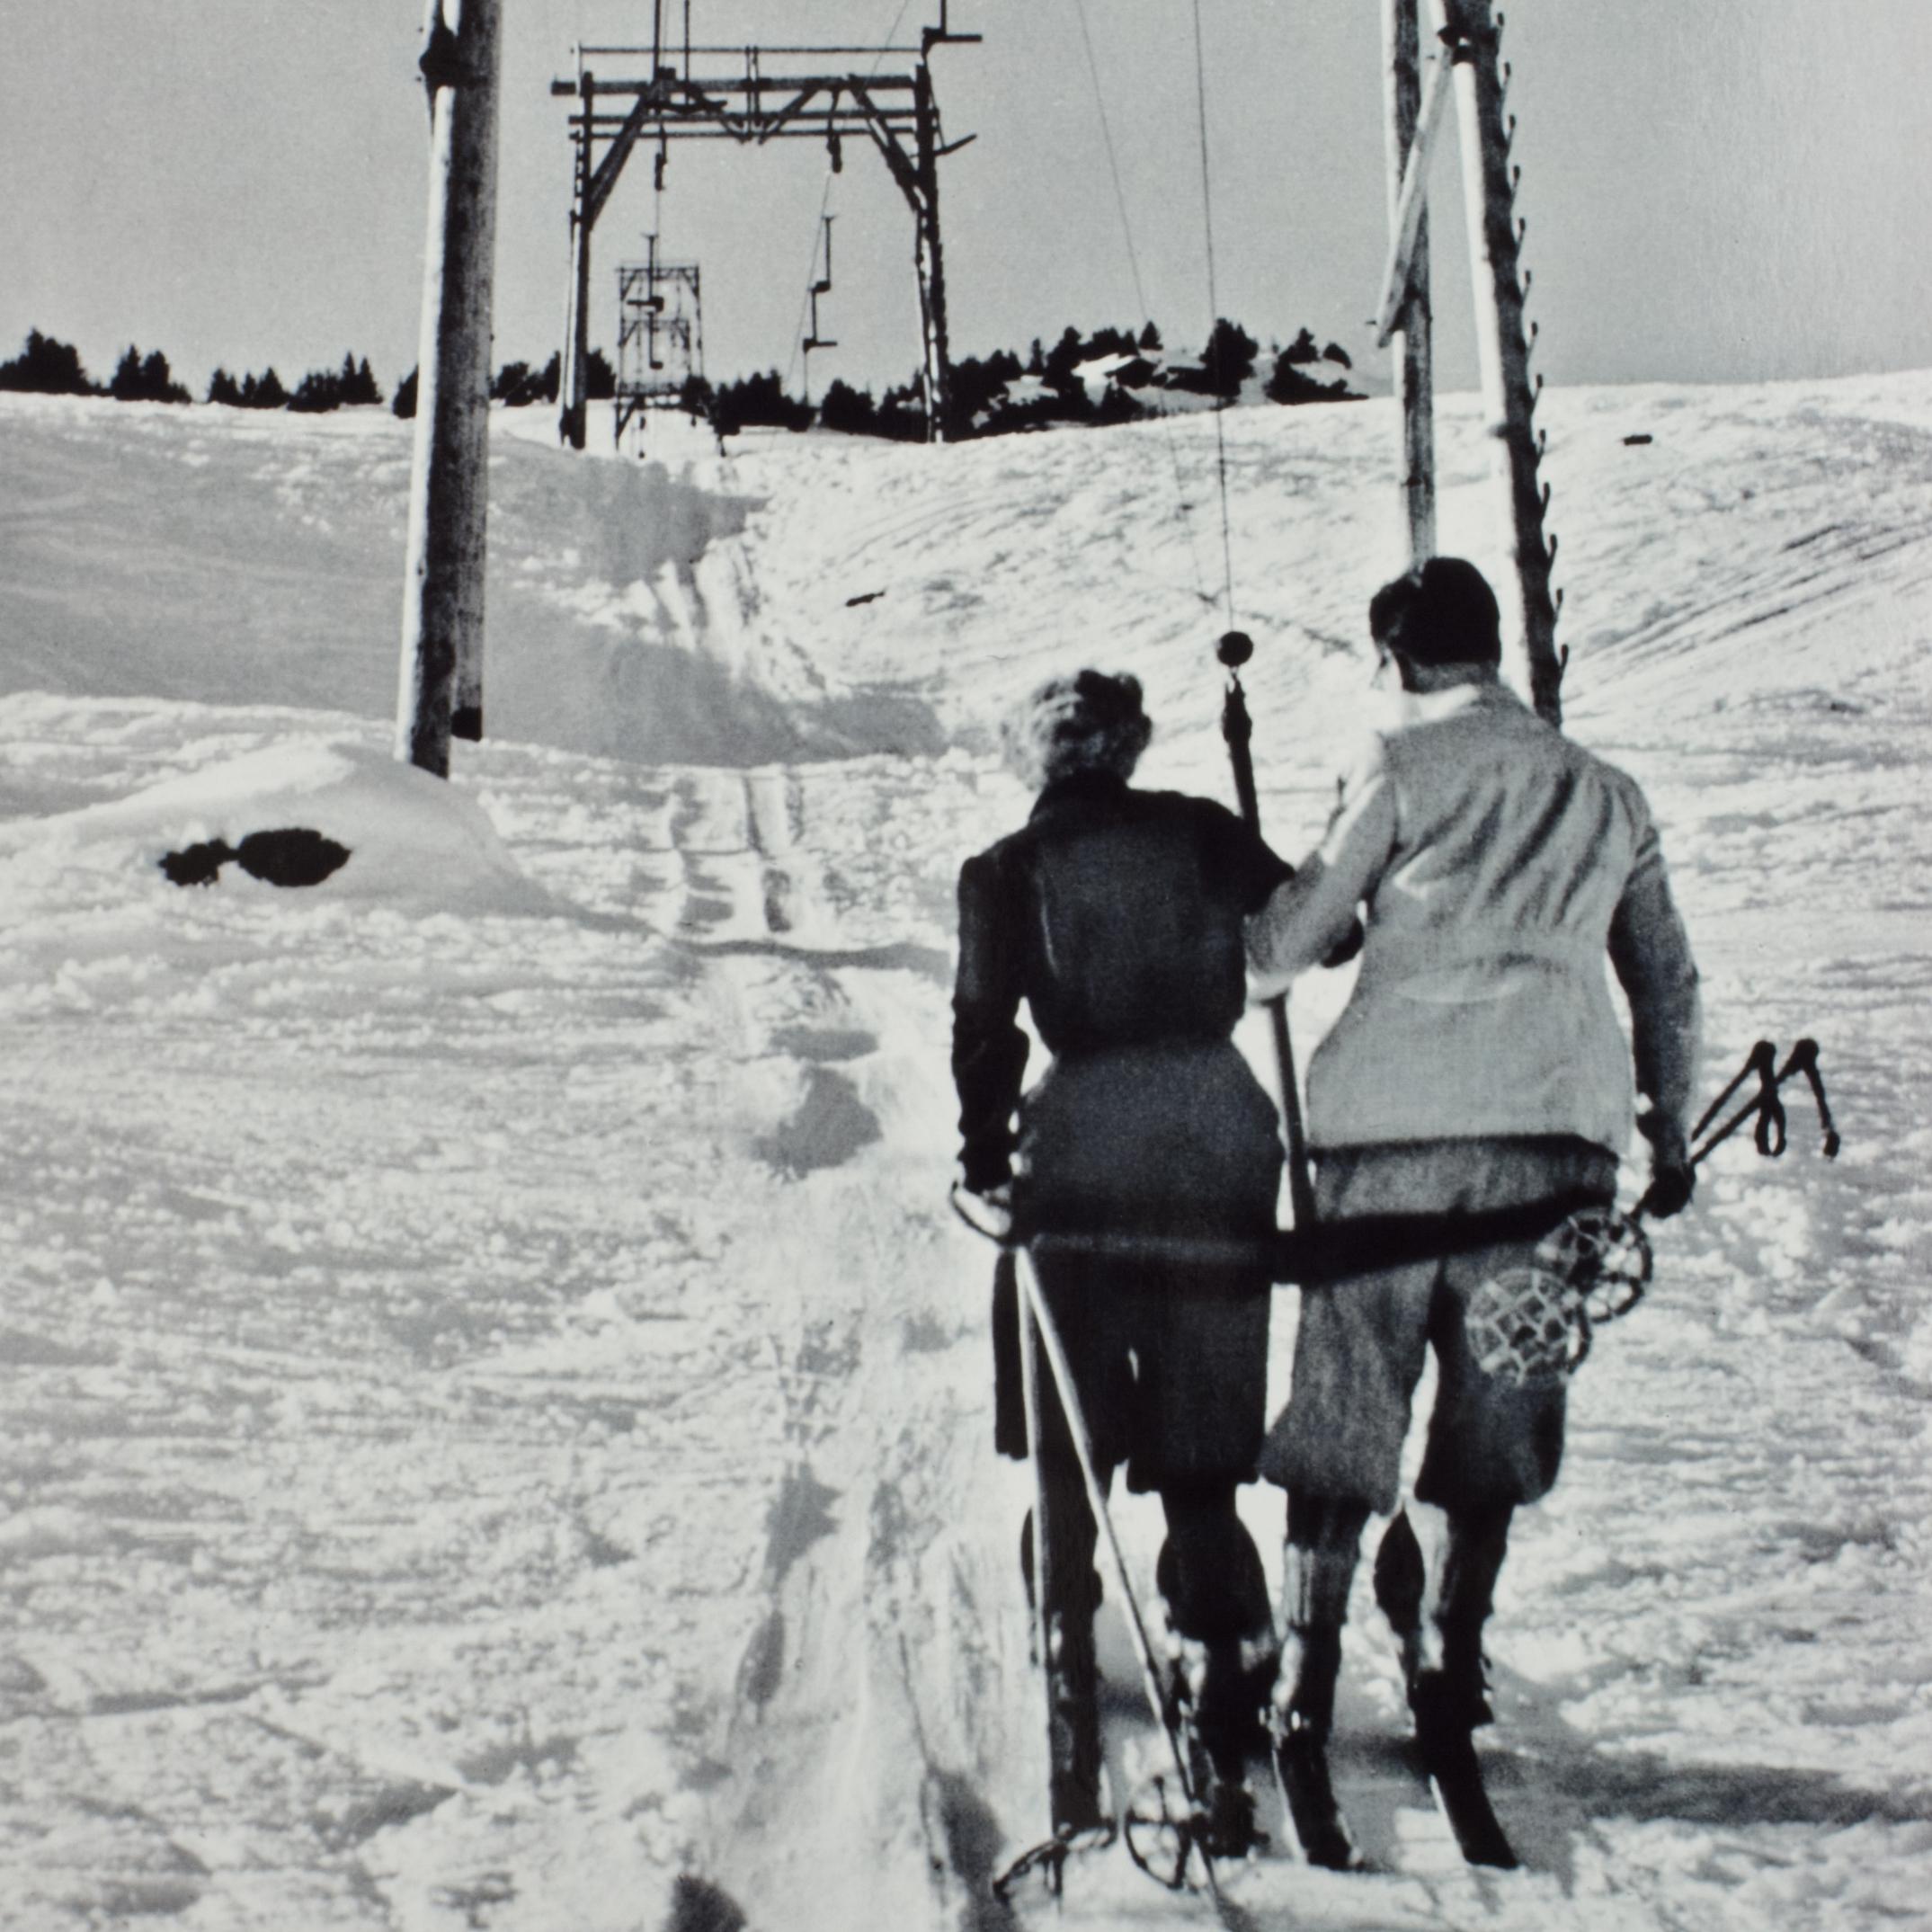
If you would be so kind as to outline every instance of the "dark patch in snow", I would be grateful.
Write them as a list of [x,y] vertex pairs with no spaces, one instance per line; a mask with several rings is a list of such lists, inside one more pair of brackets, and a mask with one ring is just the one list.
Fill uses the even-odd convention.
[[1643,446],[1652,444],[1653,436],[1648,432],[1634,432],[1625,436],[1622,440],[1625,446]]
[[343,1850],[362,1845],[382,1830],[408,1823],[436,1810],[457,1794],[450,1787],[408,1783],[383,1786],[334,1815],[318,1814],[315,1821],[318,1837],[333,1849]]
[[741,1658],[737,1674],[737,1690],[739,1698],[761,1713],[777,1692],[781,1682],[786,1625],[782,1612],[774,1607],[759,1625]]
[[180,886],[216,884],[221,866],[233,861],[256,879],[284,888],[316,886],[341,868],[352,855],[351,850],[309,828],[284,828],[247,834],[236,848],[218,839],[197,843],[163,856],[157,863],[170,881]]
[[102,1694],[91,1699],[86,1709],[90,1716],[137,1714],[245,1702],[256,1695],[263,1686],[254,1682],[193,1692],[138,1691]]
[[685,1769],[679,1781],[684,1789],[700,1793],[714,1789],[723,1784],[729,1782],[734,1775],[732,1767],[716,1758],[706,1756],[697,1758]]
[[837,1522],[829,1507],[839,1500],[840,1492],[817,1482],[807,1466],[800,1465],[789,1473],[768,1512],[766,1568],[773,1590],[779,1586],[794,1563],[816,1542],[836,1530]]
[[0,1329],[0,1367],[76,1367],[109,1366],[118,1358],[114,1349],[97,1346],[85,1349],[13,1329]]
[[131,1880],[117,1879],[103,1885],[100,1904],[111,1919],[178,1915],[187,1910],[199,1901],[203,1887],[192,1880],[172,1878],[139,1878]]
[[0,1658],[0,1693],[31,1696],[44,1692],[48,1687],[45,1679],[27,1660],[16,1655]]
[[444,1886],[436,1888],[434,1897],[439,1904],[464,1912],[466,1925],[476,1929],[489,1925],[489,1908],[512,1902],[517,1896],[516,1887],[509,1871],[493,1871],[481,1874],[475,1883],[466,1886]]
[[948,1865],[961,1882],[966,1896],[966,1908],[961,1922],[966,1932],[1006,1932],[1019,1922],[1010,1906],[993,1895],[992,1883],[1004,1836],[993,1812],[972,1784],[961,1774],[932,1768],[927,1773],[926,1801],[936,1816]]
[[797,1180],[814,1171],[842,1165],[862,1148],[883,1138],[877,1117],[860,1100],[854,1083],[843,1075],[815,1065],[807,1068],[806,1091],[797,1109],[770,1135],[758,1137],[752,1145],[756,1156],[779,1173]]
[[726,1893],[709,1882],[689,1873],[679,1874],[673,1884],[671,1911],[665,1922],[664,1932],[743,1932],[748,1922],[743,1911]]
[[635,1553],[594,1531],[586,1531],[584,1538],[584,1556],[593,1568],[617,1567],[633,1560]]
[[1485,1753],[1492,1783],[1536,1790],[1553,1787],[1594,1818],[1617,1817],[1642,1823],[1669,1821],[1733,1829],[1755,1824],[1847,1827],[1872,1821],[1901,1825],[1932,1821],[1932,1794],[1893,1793],[1856,1786],[1830,1773],[1771,1766],[1680,1764],[1650,1753],[1602,1754],[1588,1751],[1521,1758],[1505,1749]]
[[789,1026],[776,1030],[771,1037],[774,1047],[785,1055],[814,1063],[839,1062],[862,1057],[877,1050],[877,1041],[873,1034],[859,1028],[818,1030],[804,1026]]
[[911,971],[945,985],[950,985],[954,961],[949,952],[912,942],[900,942],[868,948],[821,948],[777,940],[742,939],[695,943],[698,950],[713,955],[747,955],[784,958],[829,970],[846,968]]
[[494,1786],[503,1785],[519,1768],[534,1773],[542,1765],[566,1770],[577,1761],[577,1741],[573,1738],[560,1735],[539,1741],[527,1739],[515,1743],[504,1743],[458,1761],[458,1767],[467,1780]]
[[906,1320],[902,1331],[902,1345],[906,1353],[941,1353],[951,1345],[954,1337],[932,1314],[922,1313]]

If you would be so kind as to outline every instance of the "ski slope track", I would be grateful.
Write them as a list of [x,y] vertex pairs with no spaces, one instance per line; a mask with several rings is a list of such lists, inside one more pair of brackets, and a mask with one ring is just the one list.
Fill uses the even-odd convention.
[[[1044,1729],[1015,1561],[1026,1475],[991,1451],[986,1251],[945,1212],[954,1110],[947,1064],[956,867],[1027,809],[992,750],[997,713],[1037,676],[1090,662],[1141,674],[1158,727],[1144,779],[1229,796],[1219,731],[1214,426],[1202,418],[926,450],[771,435],[642,463],[562,457],[542,424],[499,412],[492,460],[487,726],[445,786],[390,761],[408,429],[373,411],[313,419],[0,396],[0,1926],[35,1932],[161,1922],[191,1932],[993,1932],[1047,1916],[993,1902],[988,1875],[1044,1829]],[[1650,789],[1706,983],[1713,1091],[1755,1038],[1817,1036],[1846,1145],[1828,1164],[1799,1106],[1781,1162],[1732,1142],[1658,1242],[1658,1282],[1578,1377],[1564,1479],[1520,1527],[1491,1634],[1500,1723],[1479,1741],[1523,1871],[1473,1872],[1403,1766],[1394,1652],[1364,1584],[1349,1626],[1336,1776],[1376,1872],[1316,1874],[1279,1855],[1224,1874],[1227,1926],[1608,1932],[1932,1925],[1932,852],[1923,808],[1932,726],[1932,374],[1746,387],[1549,393],[1569,727]],[[1316,835],[1365,696],[1364,601],[1399,563],[1390,403],[1226,415],[1232,548],[1267,827],[1291,857]],[[281,890],[230,864],[203,889],[168,884],[164,853],[289,826],[319,830],[352,853],[321,885]],[[1442,408],[1442,542],[1504,577],[1474,402]],[[1162,1894],[1115,1855],[1071,1878],[1070,1925],[1171,1928],[1216,1923],[1208,1901]],[[1346,995],[1339,975],[1297,990],[1292,1021],[1304,1056]],[[1151,1575],[1159,1510],[1134,1498],[1119,1512],[1131,1564]],[[1281,1499],[1254,1489],[1242,1504],[1275,1570]],[[1284,1392],[1296,1297],[1277,1296],[1275,1388]]]

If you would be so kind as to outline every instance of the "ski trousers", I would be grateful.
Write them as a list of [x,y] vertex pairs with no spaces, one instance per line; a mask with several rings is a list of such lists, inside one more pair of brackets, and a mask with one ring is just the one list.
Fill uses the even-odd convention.
[[[1384,1515],[1394,1510],[1412,1397],[1431,1346],[1438,1360],[1437,1394],[1415,1496],[1461,1515],[1535,1501],[1554,1485],[1563,1452],[1567,1395],[1563,1386],[1522,1389],[1480,1371],[1467,1344],[1462,1313],[1479,1284],[1494,1272],[1529,1262],[1536,1242],[1528,1239],[1365,1272],[1303,1290],[1289,1402],[1270,1428],[1260,1473],[1290,1491],[1358,1503]],[[1577,1193],[1613,1200],[1618,1162],[1608,1151],[1571,1135],[1456,1140],[1331,1149],[1317,1153],[1316,1206],[1325,1223],[1378,1215],[1445,1215],[1509,1207]]]

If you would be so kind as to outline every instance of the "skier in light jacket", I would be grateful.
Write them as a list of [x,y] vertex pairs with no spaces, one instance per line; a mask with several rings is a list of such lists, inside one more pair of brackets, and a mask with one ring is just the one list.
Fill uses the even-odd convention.
[[[1633,1064],[1652,1155],[1649,1212],[1675,1214],[1692,1191],[1686,1142],[1699,1032],[1697,979],[1649,808],[1637,784],[1538,718],[1500,683],[1498,604],[1480,572],[1461,559],[1438,558],[1382,589],[1369,608],[1379,675],[1399,674],[1405,717],[1379,734],[1348,779],[1322,843],[1247,928],[1257,996],[1277,991],[1326,955],[1360,908],[1366,930],[1356,988],[1307,1067],[1307,1117],[1319,1215],[1449,1215],[1585,1197],[1609,1203],[1633,1120]],[[1380,1269],[1304,1291],[1289,1402],[1271,1428],[1261,1472],[1288,1491],[1284,1616],[1289,1640],[1277,1695],[1287,1773],[1298,1759],[1327,1795],[1325,1758],[1346,1607],[1367,1518],[1396,1509],[1400,1455],[1428,1345],[1438,1352],[1438,1391],[1414,1496],[1426,1563],[1406,1534],[1390,1537],[1377,1563],[1377,1596],[1402,1636],[1419,1737],[1462,1733],[1488,1720],[1481,1641],[1514,1509],[1545,1495],[1556,1477],[1565,1426],[1563,1387],[1518,1388],[1478,1369],[1463,1332],[1462,1308],[1484,1278],[1529,1259],[1534,1242]],[[1607,983],[1606,957],[1627,996],[1633,1037],[1626,1046]],[[1324,1863],[1351,1862],[1344,1840],[1306,1847]]]

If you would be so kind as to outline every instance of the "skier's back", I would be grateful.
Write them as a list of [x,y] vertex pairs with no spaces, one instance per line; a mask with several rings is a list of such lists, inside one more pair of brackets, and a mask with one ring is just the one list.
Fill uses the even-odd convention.
[[[1481,574],[1459,559],[1435,559],[1379,592],[1369,614],[1381,663],[1400,672],[1407,717],[1382,733],[1348,780],[1323,842],[1250,929],[1259,984],[1277,987],[1321,957],[1361,904],[1366,932],[1356,990],[1307,1070],[1309,1136],[1323,1220],[1540,1211],[1547,1203],[1610,1202],[1633,1115],[1633,1074],[1651,1104],[1643,1124],[1653,1147],[1651,1212],[1674,1214],[1691,1192],[1687,1133],[1698,1032],[1697,981],[1646,801],[1634,780],[1561,736],[1500,685],[1498,606]],[[1463,1311],[1482,1280],[1530,1260],[1531,1240],[1362,1271],[1304,1291],[1290,1402],[1271,1430],[1262,1471],[1288,1491],[1284,1618],[1293,1659],[1282,1678],[1283,1770],[1310,1856],[1340,1865],[1352,1855],[1333,1819],[1323,1758],[1350,1583],[1367,1515],[1393,1510],[1411,1400],[1431,1345],[1438,1361],[1438,1397],[1414,1494],[1429,1517],[1428,1574],[1395,1558],[1413,1539],[1392,1538],[1377,1565],[1377,1595],[1402,1634],[1422,1745],[1469,1767],[1468,1732],[1487,1719],[1481,1642],[1514,1509],[1548,1491],[1563,1449],[1563,1385],[1521,1388],[1480,1371],[1464,1330]],[[1626,1047],[1607,984],[1607,958],[1628,997],[1633,1037]],[[1470,1856],[1509,1862],[1492,1820],[1491,1842]]]
[[[1240,819],[1208,799],[1133,790],[1126,780],[1150,733],[1136,681],[1088,672],[1041,686],[1008,727],[1009,760],[1041,790],[1027,825],[964,865],[952,1063],[961,1102],[962,1183],[984,1197],[1008,1189],[1021,1231],[1154,1237],[1207,1234],[1255,1238],[1254,1264],[1213,1270],[1042,1251],[1037,1265],[1043,1294],[1066,1344],[1103,1482],[1124,1461],[1131,1487],[1162,1492],[1170,1532],[1159,1574],[1172,1627],[1183,1641],[1199,1736],[1238,1811],[1242,1764],[1274,1666],[1275,1647],[1261,1565],[1233,1507],[1263,1437],[1270,1285],[1259,1244],[1272,1231],[1282,1159],[1274,1106],[1230,1039],[1246,998],[1242,924],[1288,871]],[[1049,1404],[1040,1446],[1043,1500],[1036,1580],[1046,1613],[1055,1746],[1052,1801],[1055,1827],[1065,1833],[1100,1822],[1099,1728],[1093,1645],[1095,1532],[1063,1416]],[[1022,999],[1054,1060],[1042,1079],[1021,1097],[1028,1044],[1015,1019]],[[1002,1445],[1019,1449],[1009,1386]]]

